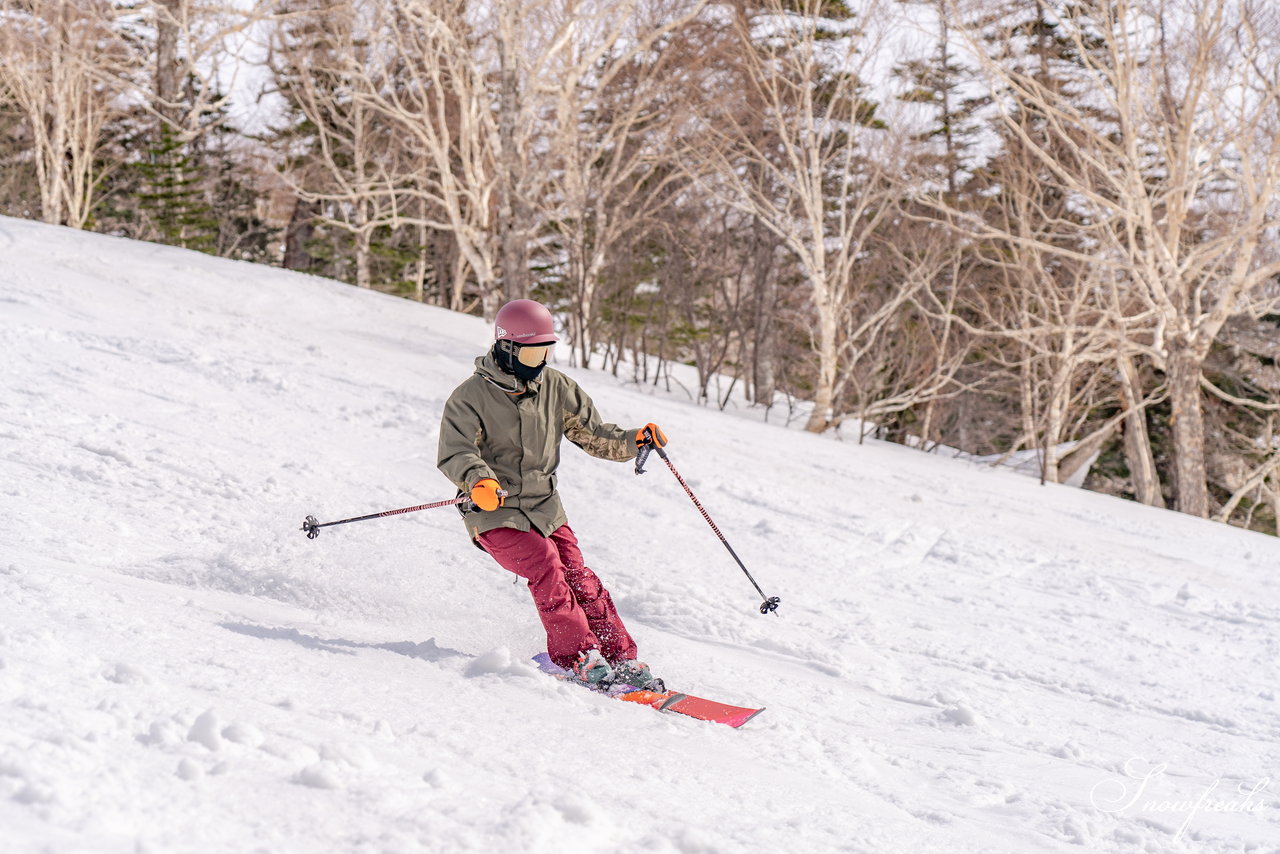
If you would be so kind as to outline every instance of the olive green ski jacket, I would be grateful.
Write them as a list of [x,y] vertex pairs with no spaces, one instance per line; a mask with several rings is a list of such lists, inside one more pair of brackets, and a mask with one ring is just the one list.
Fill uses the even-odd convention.
[[533,528],[546,537],[568,521],[556,490],[556,471],[560,458],[560,441],[563,436],[597,458],[626,462],[636,457],[635,429],[627,430],[601,420],[590,398],[572,379],[547,366],[537,381],[525,382],[500,370],[491,352],[476,359],[476,372],[453,391],[445,406],[439,434],[438,467],[465,495],[480,479],[493,478],[509,493],[504,506],[492,511],[475,511],[463,513],[468,533],[474,539],[486,531],[506,527],[526,531]]

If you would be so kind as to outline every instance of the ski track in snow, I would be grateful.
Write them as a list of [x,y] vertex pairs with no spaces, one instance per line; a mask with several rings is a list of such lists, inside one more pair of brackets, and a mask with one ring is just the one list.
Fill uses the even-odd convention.
[[[529,660],[542,639],[527,593],[468,543],[452,509],[327,529],[311,542],[297,529],[308,512],[326,520],[449,497],[453,489],[434,468],[438,414],[488,337],[483,322],[307,276],[0,218],[0,659],[0,847],[5,851],[949,851],[1280,852],[1280,799],[1274,786],[1253,797],[1255,810],[1160,810],[1157,802],[1235,801],[1280,770],[1280,601],[1274,539],[889,445],[839,442],[707,409],[599,372],[573,370],[609,421],[663,424],[673,460],[767,593],[783,597],[779,616],[759,616],[754,592],[659,460],[643,477],[565,446],[560,481],[571,522],[651,665],[675,688],[768,711],[737,731],[610,701],[542,677]],[[1107,811],[1142,784],[1133,775],[1164,766],[1133,806]],[[817,483],[839,484],[838,499],[816,498]]]

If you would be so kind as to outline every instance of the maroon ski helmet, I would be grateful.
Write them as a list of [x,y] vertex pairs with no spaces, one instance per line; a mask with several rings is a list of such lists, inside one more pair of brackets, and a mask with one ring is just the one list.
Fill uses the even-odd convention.
[[557,342],[558,338],[554,330],[554,321],[549,309],[534,300],[520,299],[506,303],[499,311],[495,319],[495,340],[508,340],[521,345],[545,345]]

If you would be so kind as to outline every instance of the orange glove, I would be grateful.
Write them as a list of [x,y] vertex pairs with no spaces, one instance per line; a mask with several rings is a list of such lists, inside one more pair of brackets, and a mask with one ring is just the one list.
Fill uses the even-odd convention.
[[470,492],[470,500],[482,511],[493,511],[504,505],[506,492],[500,489],[499,482],[492,478],[483,478],[474,485]]
[[659,448],[664,447],[667,443],[667,438],[660,428],[655,424],[651,422],[638,430],[636,436],[636,446],[642,448],[648,446]]

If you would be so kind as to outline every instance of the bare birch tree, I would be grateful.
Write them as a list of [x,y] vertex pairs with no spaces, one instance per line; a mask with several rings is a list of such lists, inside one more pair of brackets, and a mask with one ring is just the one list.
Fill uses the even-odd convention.
[[176,131],[183,142],[189,142],[212,130],[210,117],[222,115],[232,100],[239,72],[233,52],[248,42],[250,29],[271,11],[265,4],[240,5],[231,0],[148,0],[139,7],[154,30],[154,59],[151,90],[153,112]]
[[[1234,315],[1257,316],[1277,307],[1275,278],[1280,269],[1275,247],[1277,200],[1280,196],[1280,80],[1274,8],[1245,0],[1099,0],[1077,4],[1057,21],[1060,34],[1074,46],[1079,65],[1079,89],[1046,85],[1044,79],[984,55],[975,33],[971,45],[1001,98],[1003,125],[1034,159],[1046,180],[1071,201],[1078,223],[1087,223],[1087,242],[1051,242],[1006,230],[986,232],[1055,257],[1105,268],[1137,308],[1125,321],[1125,338],[1165,374],[1172,406],[1177,509],[1197,516],[1209,515],[1203,411],[1204,361],[1223,324]],[[1044,119],[1045,134],[1032,134],[1015,118],[1019,110],[1033,110]],[[964,16],[963,4],[952,0],[952,12]]]
[[[498,235],[495,167],[498,130],[489,70],[476,56],[476,39],[466,0],[390,0],[384,3],[350,0],[368,9],[370,46],[384,61],[371,63],[349,62],[343,70],[350,82],[353,106],[387,124],[400,150],[396,157],[380,159],[382,196],[392,205],[389,222],[448,232],[456,242],[459,256],[446,289],[448,307],[462,310],[466,284],[473,276],[481,295],[494,302],[501,270],[501,243]],[[395,75],[384,73],[394,63]]]
[[5,1],[0,7],[0,95],[20,107],[29,127],[41,202],[41,217],[45,222],[83,228],[89,219],[100,183],[113,165],[99,156],[107,142],[104,129],[125,111],[122,80],[128,79],[141,61],[118,28],[118,8],[108,0],[85,0],[81,4],[58,0]]
[[274,34],[271,53],[275,79],[279,90],[305,119],[309,146],[300,158],[293,158],[283,174],[303,202],[320,203],[318,220],[351,233],[355,243],[355,285],[364,288],[372,287],[371,256],[374,231],[394,221],[397,198],[396,159],[400,156],[389,120],[360,96],[360,87],[393,88],[396,58],[377,49],[381,19],[375,4],[352,0],[336,3],[322,1],[302,10],[295,3],[281,8],[282,25]]
[[[965,390],[956,377],[970,352],[971,335],[959,318],[958,302],[964,267],[969,260],[940,222],[916,222],[903,216],[876,238],[868,265],[874,268],[875,286],[866,289],[867,299],[854,309],[860,326],[847,339],[849,369],[842,374],[836,393],[865,429],[904,419],[906,413],[922,413],[914,425],[917,437],[927,447],[934,432],[934,404]],[[896,297],[906,295],[906,304]],[[880,316],[887,306],[888,317]]]
[[[816,0],[795,3],[767,0],[756,15],[740,10],[734,22],[746,88],[745,105],[705,115],[702,128],[707,143],[691,151],[690,166],[704,187],[753,216],[778,237],[799,266],[807,285],[814,316],[812,347],[817,363],[812,412],[806,429],[820,433],[833,423],[844,349],[851,335],[865,334],[869,329],[849,312],[865,282],[859,268],[871,237],[892,206],[896,164],[895,147],[874,117],[874,108],[865,97],[864,76],[877,47],[865,24],[877,21],[877,3],[864,5],[856,18],[837,22],[827,17],[831,4]],[[893,309],[884,305],[877,318],[887,320]],[[910,296],[901,292],[894,297],[901,305]]]
[[547,183],[539,197],[543,220],[557,237],[557,247],[563,254],[571,302],[569,321],[577,361],[589,365],[598,321],[597,290],[609,257],[623,238],[651,221],[674,196],[666,187],[679,178],[663,148],[674,145],[674,133],[685,111],[680,107],[682,83],[699,59],[677,33],[703,10],[707,0],[628,0],[606,4],[564,0],[545,8],[550,33],[543,40],[562,45],[548,54],[537,86],[548,105],[544,133],[545,156],[542,161]]

